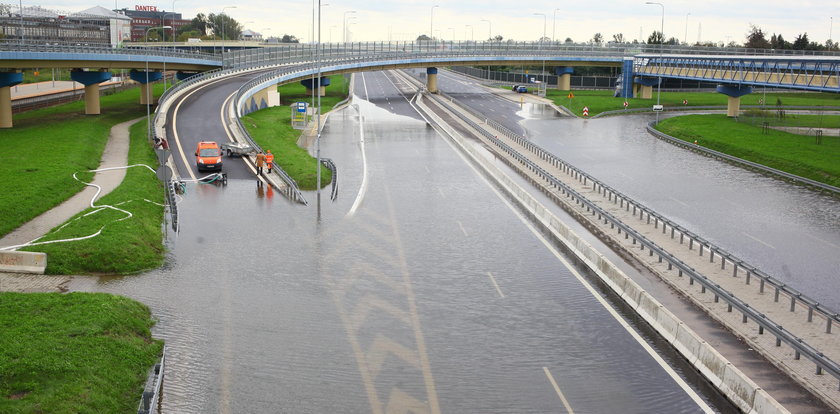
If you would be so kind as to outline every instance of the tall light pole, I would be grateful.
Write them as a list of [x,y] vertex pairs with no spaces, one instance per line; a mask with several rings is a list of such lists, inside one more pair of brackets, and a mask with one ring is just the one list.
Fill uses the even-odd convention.
[[[222,23],[222,63],[224,67],[224,56],[225,52],[224,48],[225,32],[225,19],[221,17]],[[224,15],[224,10],[230,8],[235,8],[238,6],[226,6],[222,8],[221,16],[222,15]]]
[[449,31],[450,29],[452,33],[452,38],[449,40],[454,40],[455,36],[455,28],[453,27],[448,27]]
[[321,96],[320,92],[321,84],[321,49],[321,16],[322,12],[321,0],[318,0],[318,22],[316,50],[317,70],[317,83],[318,93],[317,104],[318,108],[317,112],[316,127],[317,133],[316,137],[317,179],[317,197],[318,209],[320,213],[321,169],[320,144],[321,132]]
[[434,15],[434,9],[439,7],[439,5],[435,5],[431,7],[430,16],[430,31],[429,35],[430,37],[434,37],[433,23]]
[[488,40],[492,39],[492,28],[491,21],[486,19],[482,19],[481,21],[483,22],[487,22],[488,24]]
[[[348,26],[347,30],[347,35],[349,36],[350,27],[349,26],[355,24],[357,24],[358,23],[352,20],[357,18],[353,17],[350,17],[350,19],[348,19],[347,26]],[[351,37],[351,41],[352,43],[352,39]]]
[[[543,35],[540,39],[539,41],[539,45],[540,51],[546,35],[546,26],[547,18],[546,14],[542,13],[532,13],[535,15],[541,15],[544,19],[544,26]],[[543,58],[542,65],[542,73],[541,71],[543,85],[541,86],[544,87],[547,85],[544,85],[545,81],[545,61]]]
[[346,42],[347,28],[346,30],[347,22],[347,14],[351,13],[355,14],[356,12],[355,10],[351,10],[349,11],[345,11],[343,15],[343,42],[347,43]]
[[685,25],[685,31],[684,38],[684,42],[688,45],[687,31],[688,23],[688,18],[691,14],[690,12],[686,14]]
[[833,16],[830,17],[830,22],[829,39],[832,40],[833,40],[832,33],[833,35]]
[[473,26],[471,25],[465,25],[465,41],[467,37],[466,30],[466,28],[470,28],[471,32],[471,36],[470,39],[474,41],[474,33]]
[[[660,50],[659,68],[658,72],[661,72],[661,69],[663,55],[663,51],[665,39],[664,34],[664,11],[665,9],[663,3],[653,2],[647,2],[644,4],[648,4],[659,5],[661,8],[661,28],[660,33],[661,37]],[[662,79],[661,76],[658,76],[657,102],[657,106],[661,105],[660,104],[660,100]],[[656,122],[658,125],[659,115],[659,111],[656,111]],[[656,74],[661,75],[661,73]]]
[[557,11],[562,10],[559,8],[555,8],[553,14],[553,25],[552,38],[552,42],[556,41],[556,15]]
[[329,43],[332,43],[332,29],[338,27],[335,25],[331,25],[329,28]]
[[22,0],[19,0],[19,4],[20,24],[20,35],[21,43],[23,43],[25,39],[24,31],[23,26],[24,25],[23,21]]
[[[147,120],[147,140],[151,142],[150,108],[153,98],[154,93],[153,92],[151,86],[149,86],[149,68],[148,53],[146,56],[145,68],[146,76],[147,93],[152,96],[146,96]],[[157,29],[163,29],[161,30],[171,29],[171,26],[160,26],[158,27],[150,27],[146,29],[145,34],[145,42],[148,43],[148,34],[150,30]]]

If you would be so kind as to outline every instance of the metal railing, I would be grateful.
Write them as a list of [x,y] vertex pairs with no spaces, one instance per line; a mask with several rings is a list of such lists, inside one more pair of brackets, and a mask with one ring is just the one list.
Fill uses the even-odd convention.
[[222,60],[218,56],[208,53],[193,51],[186,51],[158,48],[120,48],[112,47],[107,44],[87,44],[55,42],[41,43],[32,43],[20,42],[20,40],[0,40],[0,52],[27,52],[50,53],[80,53],[151,56],[191,58],[195,58],[219,62],[220,65]]
[[160,362],[156,363],[150,371],[148,375],[137,411],[138,414],[158,414],[158,405],[161,397],[163,380],[165,367],[166,347],[164,346]]
[[[618,229],[619,235],[623,230],[625,238],[632,237],[634,243],[639,242],[643,248],[647,247],[651,256],[657,253],[659,261],[665,260],[668,264],[668,269],[677,268],[680,277],[687,274],[691,283],[700,282],[704,293],[708,288],[714,295],[716,303],[721,298],[727,303],[729,313],[734,308],[743,314],[742,322],[753,321],[759,325],[759,334],[766,330],[776,337],[777,346],[784,342],[794,350],[794,358],[798,360],[802,354],[815,363],[817,375],[825,371],[840,381],[840,366],[822,353],[771,320],[682,261],[657,245],[638,232],[543,169],[530,159],[505,143],[482,127],[450,106],[443,100],[437,100],[439,104],[457,116],[530,171],[546,180],[550,186],[584,208],[592,215]],[[722,268],[731,256],[699,237],[638,204],[619,192],[603,184],[533,143],[491,120],[487,123],[541,158],[586,184],[591,181],[595,190],[608,196],[609,200],[629,210],[632,202],[634,214],[638,211],[641,216],[647,214],[648,222],[652,218],[662,223],[662,232],[666,232],[666,225],[671,227],[672,237],[679,230],[681,239],[686,236],[700,245],[708,248],[712,259],[715,253],[726,259],[722,261]],[[808,321],[812,320],[814,311],[821,313],[827,319],[826,332],[831,332],[832,321],[840,321],[840,316],[796,291],[740,261],[731,262],[736,274],[739,267],[746,271],[748,284],[752,274],[760,280],[762,292],[766,282],[775,287],[777,301],[780,291],[791,294],[791,311],[797,300],[808,306]],[[458,105],[475,116],[473,109]],[[478,119],[487,119],[480,115]]]
[[329,158],[321,158],[321,163],[327,168],[331,171],[331,178],[332,176],[331,184],[331,200],[335,201],[337,197],[338,193],[337,178],[337,167],[333,161]]

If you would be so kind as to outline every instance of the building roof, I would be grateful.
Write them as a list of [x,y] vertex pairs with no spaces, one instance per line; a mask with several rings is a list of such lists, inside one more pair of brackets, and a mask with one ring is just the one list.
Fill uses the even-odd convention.
[[24,7],[19,13],[25,17],[55,18],[59,18],[59,14],[55,13],[54,11],[43,8],[39,6],[34,6],[30,7]]
[[72,16],[77,17],[106,17],[112,19],[131,21],[130,17],[124,15],[100,6],[95,6],[88,9],[72,14]]

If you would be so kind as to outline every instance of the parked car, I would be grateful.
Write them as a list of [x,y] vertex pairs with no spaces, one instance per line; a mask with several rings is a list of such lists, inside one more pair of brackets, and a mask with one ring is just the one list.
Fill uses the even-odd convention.
[[221,170],[222,166],[222,154],[218,143],[211,141],[202,141],[197,144],[195,155],[196,157],[196,164],[198,171],[209,170]]

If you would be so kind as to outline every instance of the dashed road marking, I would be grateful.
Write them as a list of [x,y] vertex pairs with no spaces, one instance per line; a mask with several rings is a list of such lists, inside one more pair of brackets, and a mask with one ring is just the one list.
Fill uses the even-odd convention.
[[494,286],[500,297],[504,298],[505,296],[500,289],[500,288],[491,272],[488,271],[487,274],[489,277]]
[[751,239],[767,247],[775,250],[776,248],[772,245],[766,242],[765,242],[758,238],[745,232],[742,232],[742,234]]
[[570,405],[568,401],[560,389],[555,380],[550,372],[547,367],[543,367],[544,372],[547,377],[561,400],[568,414],[574,414],[574,412]]
[[682,201],[678,199],[672,197],[668,197],[669,199],[682,205],[686,207],[690,207],[690,205],[689,204]]
[[458,225],[460,228],[465,237],[469,237],[469,236],[463,225],[461,221],[457,221]]

